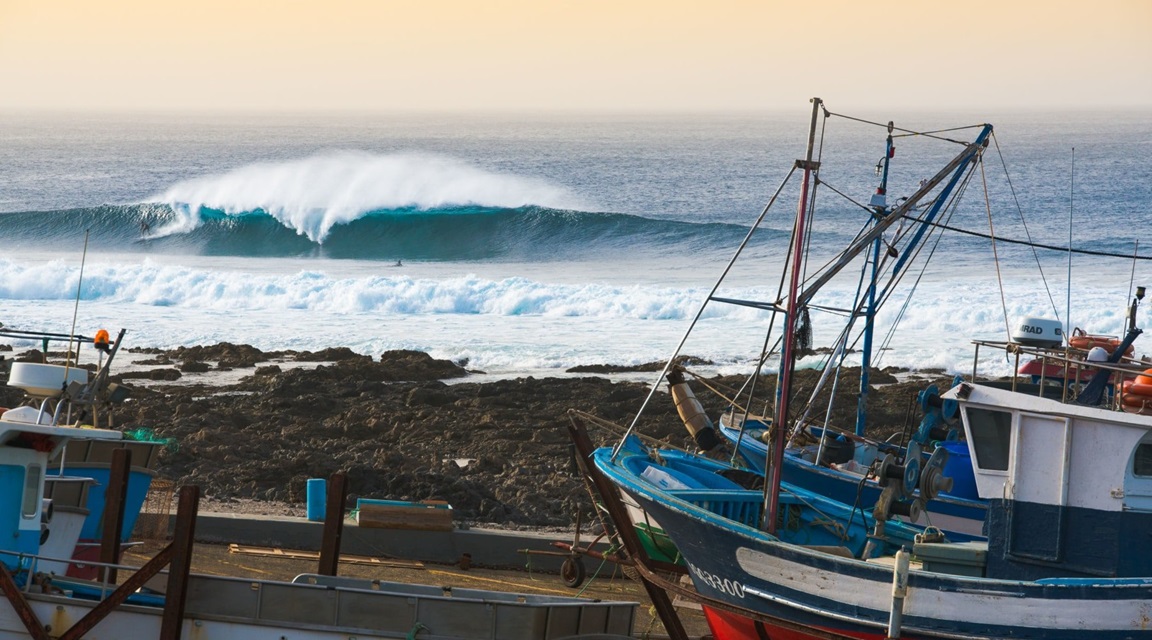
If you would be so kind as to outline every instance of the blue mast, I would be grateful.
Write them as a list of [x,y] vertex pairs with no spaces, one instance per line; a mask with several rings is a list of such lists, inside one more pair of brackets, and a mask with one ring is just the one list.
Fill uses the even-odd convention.
[[[872,284],[867,292],[868,300],[866,315],[867,320],[864,338],[860,396],[858,411],[856,433],[863,434],[865,423],[868,368],[871,362],[872,340],[875,300],[879,299],[881,303],[887,298],[890,288],[898,281],[896,277],[915,253],[912,249],[919,244],[967,170],[968,164],[977,158],[976,149],[985,147],[993,128],[991,124],[985,124],[968,150],[954,166],[951,176],[934,200],[925,215],[916,222],[920,225],[893,266],[889,282],[878,295],[875,290],[877,258],[880,248],[879,244],[874,244]],[[879,189],[871,204],[875,207],[877,224],[890,218],[897,212],[877,205],[877,197],[882,195]],[[892,152],[890,132],[888,146],[889,150],[884,161],[882,188],[887,184],[887,162]],[[897,208],[902,216],[906,205]],[[875,242],[880,243],[880,236],[876,235]],[[893,123],[889,123],[890,131]]]
[[[881,247],[883,241],[882,236],[877,236],[873,243],[871,276],[869,286],[866,293],[867,301],[865,308],[865,326],[858,401],[857,419],[855,433],[860,436],[864,435],[866,424],[866,407],[869,384],[874,327],[876,291]],[[893,134],[894,124],[891,120],[888,124],[885,155],[877,165],[877,172],[881,177],[880,183],[869,204],[875,211],[874,220],[882,219],[887,211],[886,194],[890,161],[894,154]]]

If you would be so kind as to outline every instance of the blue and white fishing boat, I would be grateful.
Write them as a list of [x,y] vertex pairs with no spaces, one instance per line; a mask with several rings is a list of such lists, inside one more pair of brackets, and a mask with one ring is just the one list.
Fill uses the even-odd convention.
[[[891,546],[852,548],[850,553],[797,543],[793,532],[783,529],[789,508],[786,455],[788,431],[782,427],[771,430],[762,511],[736,518],[723,497],[696,501],[690,493],[648,481],[622,452],[626,443],[594,452],[598,470],[661,526],[683,558],[716,637],[736,640],[812,638],[1029,638],[1050,640],[1131,639],[1152,634],[1152,554],[1145,543],[1152,532],[1152,421],[1124,393],[1103,393],[1109,381],[1135,372],[1119,360],[1140,331],[1134,327],[1136,300],[1132,302],[1129,333],[1082,391],[1065,402],[1064,386],[963,381],[939,396],[959,418],[978,496],[987,506],[986,539],[961,541],[924,535],[890,555]],[[784,314],[779,385],[771,425],[806,427],[807,410],[790,413],[799,321],[819,287],[853,258],[875,244],[890,218],[908,214],[901,206],[877,211],[875,227],[859,235],[846,251],[801,284],[810,176],[820,167],[813,154],[821,100],[814,103],[807,157],[796,164],[805,174],[793,237],[787,299],[760,306]],[[938,448],[925,463],[913,439],[901,460],[888,456],[877,475],[884,487],[874,523],[895,512],[893,497],[911,502],[910,517],[942,487],[948,449]],[[992,126],[984,125],[978,138],[914,195],[924,197],[954,171],[979,166]],[[715,450],[720,437],[709,422],[673,391],[682,418],[702,450]],[[1051,347],[1010,342],[996,344],[1015,356],[1085,364],[1081,357]],[[910,233],[932,226],[923,218]],[[946,198],[947,185],[933,197]]]
[[[132,454],[121,526],[121,543],[129,541],[154,479],[160,451],[168,443],[129,437],[112,441],[80,440],[65,448],[57,463],[45,470],[46,488],[58,517],[56,529],[63,533],[62,521],[79,520],[78,532],[67,555],[77,560],[66,567],[68,575],[90,579],[96,577],[96,569],[88,563],[98,560],[104,519],[105,491],[111,479],[112,457],[116,449],[126,449]],[[108,421],[111,405],[122,401],[130,394],[127,387],[109,381],[111,366],[121,346],[125,332],[121,330],[114,341],[104,329],[91,338],[77,335],[16,330],[0,327],[0,336],[43,341],[45,355],[51,341],[69,341],[69,352],[85,344],[92,344],[98,355],[95,372],[78,365],[78,357],[59,364],[20,361],[8,363],[6,384],[25,393],[21,406],[0,409],[0,419],[12,423],[27,423],[45,425],[100,426]],[[53,550],[52,555],[63,557],[63,547]],[[58,534],[53,541],[54,547],[62,543]]]
[[[182,573],[173,567],[165,594],[163,584],[152,590],[130,588],[122,594],[117,592],[137,577],[129,575],[122,584],[106,578],[102,564],[97,581],[65,575],[80,529],[76,521],[59,521],[51,499],[45,499],[49,470],[56,470],[67,450],[89,450],[130,444],[120,431],[63,423],[54,403],[41,403],[27,411],[15,409],[0,414],[0,588],[10,603],[0,608],[0,640],[43,640],[50,637],[81,637],[93,640],[170,637],[228,640],[276,640],[290,637],[306,640],[346,640],[350,638],[434,638],[446,640],[547,640],[582,637],[627,637],[632,633],[637,603],[402,584],[334,576],[303,575],[290,582],[231,576],[188,575],[169,602],[174,576]],[[16,367],[12,381],[36,396],[50,401],[76,369],[63,366]],[[51,481],[59,485],[69,481],[62,475]],[[115,567],[123,579],[129,567]],[[175,553],[170,546],[157,557]]]
[[[724,503],[694,501],[680,492],[660,488],[631,473],[627,464],[604,464],[607,476],[659,522],[684,557],[698,593],[743,612],[716,607],[706,608],[717,638],[815,638],[772,626],[771,618],[856,638],[952,638],[1135,639],[1152,632],[1152,554],[1144,543],[1152,529],[1152,418],[1093,406],[1070,404],[966,381],[945,394],[959,403],[980,495],[990,503],[987,542],[917,542],[889,557],[849,557],[785,541],[787,537],[727,516]],[[596,461],[610,461],[611,449],[601,449]]]

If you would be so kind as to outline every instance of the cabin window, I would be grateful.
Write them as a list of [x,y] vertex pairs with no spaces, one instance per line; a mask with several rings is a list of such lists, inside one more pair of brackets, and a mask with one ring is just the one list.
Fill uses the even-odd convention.
[[40,512],[39,490],[41,482],[41,469],[40,465],[35,464],[26,466],[25,480],[24,483],[21,507],[21,515],[26,519],[38,517]]
[[1138,446],[1135,453],[1134,459],[1133,474],[1136,476],[1152,476],[1152,444],[1145,443]]
[[977,466],[982,469],[1008,471],[1012,420],[1012,413],[976,408],[968,408],[966,412],[972,437]]

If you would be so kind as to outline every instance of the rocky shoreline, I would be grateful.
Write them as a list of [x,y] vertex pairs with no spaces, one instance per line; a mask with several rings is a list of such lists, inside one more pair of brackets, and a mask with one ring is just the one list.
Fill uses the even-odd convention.
[[[571,408],[581,410],[617,424],[629,424],[648,392],[647,385],[594,376],[491,380],[460,365],[413,351],[390,351],[375,359],[338,348],[317,352],[262,352],[250,346],[226,344],[161,351],[135,348],[133,369],[112,376],[114,380],[134,387],[130,399],[114,407],[110,417],[118,429],[150,434],[171,443],[160,456],[158,474],[178,484],[199,484],[203,493],[202,510],[303,516],[307,479],[347,473],[350,507],[357,497],[409,500],[438,499],[451,503],[457,521],[471,525],[534,528],[570,528],[579,510],[588,523],[592,504],[576,472],[566,428]],[[884,437],[920,419],[912,401],[926,381],[900,382],[889,372],[873,371],[870,401],[871,435]],[[678,447],[690,446],[689,437],[663,388],[650,404],[638,426],[640,433]],[[855,419],[856,392],[852,390],[836,403],[832,423],[851,426]],[[697,382],[692,384],[710,416],[718,416],[729,404]],[[720,389],[739,387],[743,379],[707,378],[707,385]],[[611,444],[619,435],[598,426],[591,434],[598,443]],[[16,406],[19,390],[0,389],[0,406]],[[858,369],[840,379],[842,390],[858,387]],[[812,388],[815,372],[799,371],[799,384]],[[14,359],[39,358],[39,352],[27,352]],[[762,388],[774,388],[774,380],[767,379]],[[605,365],[604,372],[622,369]]]

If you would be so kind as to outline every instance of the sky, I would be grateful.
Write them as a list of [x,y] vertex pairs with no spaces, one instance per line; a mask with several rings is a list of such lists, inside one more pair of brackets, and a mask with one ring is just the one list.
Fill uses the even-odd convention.
[[0,109],[88,111],[750,111],[792,108],[815,95],[850,108],[894,107],[1062,109],[1152,108],[1152,0],[822,0],[818,2],[767,0],[283,0],[99,0],[0,0]]

